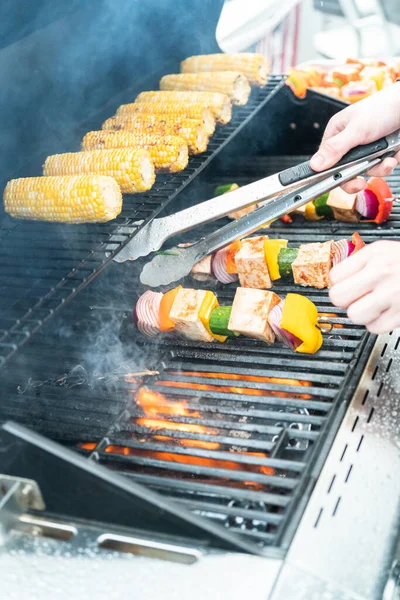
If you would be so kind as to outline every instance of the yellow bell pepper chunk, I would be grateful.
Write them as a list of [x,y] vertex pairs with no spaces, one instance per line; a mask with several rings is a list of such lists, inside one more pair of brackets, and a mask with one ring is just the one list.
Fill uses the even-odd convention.
[[281,278],[279,270],[278,260],[278,256],[281,248],[286,248],[289,240],[279,239],[264,239],[264,250],[265,258],[267,265],[270,277],[273,281]]
[[376,85],[378,91],[382,90],[384,86],[386,73],[384,69],[380,67],[366,67],[361,73],[361,79],[364,81],[374,81]]
[[307,298],[298,294],[289,293],[284,302],[280,326],[301,340],[303,343],[296,348],[296,352],[312,354],[316,353],[322,345],[323,341],[322,333],[317,326],[318,320],[318,312],[314,303]]
[[215,339],[220,342],[225,342],[228,336],[223,336],[214,334],[211,330],[209,324],[210,316],[213,309],[219,306],[218,300],[214,293],[210,291],[207,291],[203,301],[199,310],[199,314],[198,315],[200,319],[210,335]]
[[316,208],[313,202],[309,202],[305,207],[305,218],[308,220],[320,220],[324,218],[323,216],[319,216],[316,211]]

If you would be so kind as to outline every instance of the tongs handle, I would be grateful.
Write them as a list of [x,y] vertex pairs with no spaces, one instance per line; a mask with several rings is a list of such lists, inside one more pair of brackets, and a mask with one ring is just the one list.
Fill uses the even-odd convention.
[[[383,138],[378,141],[356,147],[351,150],[337,163],[333,166],[335,167],[347,165],[369,157],[374,154],[386,150],[389,146],[389,142],[387,138]],[[310,167],[310,161],[306,161],[296,166],[288,168],[280,173],[279,178],[281,185],[286,186],[294,184],[315,175],[316,172]]]

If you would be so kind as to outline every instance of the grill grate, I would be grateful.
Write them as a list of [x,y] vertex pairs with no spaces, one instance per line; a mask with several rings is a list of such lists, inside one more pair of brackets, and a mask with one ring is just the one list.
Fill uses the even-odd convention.
[[[40,223],[9,221],[0,232],[1,257],[0,290],[0,367],[37,330],[84,287],[97,276],[113,257],[132,237],[132,233],[122,233],[120,228],[139,220],[152,218],[164,208],[203,170],[261,108],[282,85],[282,77],[272,76],[266,88],[253,90],[251,98],[246,106],[235,110],[231,122],[222,128],[218,128],[206,152],[199,156],[191,157],[188,167],[181,173],[170,176],[159,176],[155,185],[149,193],[125,197],[123,210],[120,216],[111,223],[102,225],[64,226]],[[110,248],[108,242],[112,239],[114,250],[110,256],[105,257],[105,250]]]
[[[112,265],[67,308],[46,335],[34,337],[11,362],[0,405],[0,418],[24,422],[49,436],[78,444],[79,451],[92,460],[116,470],[196,513],[259,545],[271,555],[284,552],[290,542],[334,433],[366,362],[373,340],[363,329],[350,323],[343,310],[335,309],[331,329],[324,330],[324,347],[315,357],[293,354],[279,344],[269,347],[252,340],[240,339],[221,345],[194,344],[165,339],[153,344],[136,334],[131,325],[129,316],[133,303],[142,290],[137,288],[139,263],[124,264],[123,282],[119,265]],[[89,345],[98,333],[99,325],[107,330],[108,319],[112,325],[122,321],[121,337],[125,342],[126,353],[118,371],[108,378],[98,377],[95,384],[82,369],[85,339]],[[300,219],[291,226],[276,223],[273,230],[294,243],[348,236],[353,230],[352,224],[329,222],[307,223]],[[300,157],[264,157],[244,163],[238,183],[247,183],[264,173],[275,172],[304,159]],[[394,238],[399,228],[399,211],[397,205],[388,224],[379,228],[362,223],[357,228],[368,242],[383,236]],[[327,293],[309,288],[306,295],[316,303],[320,313],[333,313]],[[215,286],[222,305],[232,299],[235,286]],[[159,371],[157,375],[123,377],[133,367]],[[277,294],[297,291],[296,286],[276,285]],[[394,193],[399,191],[400,175],[396,173],[390,180]],[[205,183],[213,188],[216,182],[233,181],[227,174]],[[59,334],[69,324],[72,336]],[[34,374],[34,380],[26,381],[27,373]],[[22,386],[16,394],[16,381]],[[63,361],[61,376],[59,355]]]
[[[156,416],[145,410],[147,421],[143,422],[143,407],[136,391],[132,390],[130,400],[118,421],[92,450],[91,458],[123,473],[167,496],[199,515],[209,518],[263,546],[287,547],[312,483],[311,472],[317,458],[322,461],[326,435],[333,434],[335,418],[350,398],[369,353],[373,338],[362,328],[351,324],[343,310],[332,308],[326,292],[286,285],[276,285],[278,295],[300,290],[316,303],[320,313],[336,314],[330,321],[334,327],[325,331],[323,349],[313,358],[291,353],[278,344],[269,348],[250,340],[235,340],[220,346],[163,340],[157,343],[162,373],[145,388],[167,399],[167,404],[155,402]],[[355,225],[330,221],[306,223],[300,217],[294,225],[274,224],[274,231],[290,239],[291,243],[341,238],[353,232]],[[247,166],[245,162],[235,182],[245,184],[266,172],[276,172],[306,157],[252,158]],[[368,243],[383,235],[394,239],[399,230],[399,209],[395,207],[390,222],[378,228],[366,223],[356,226]],[[232,301],[234,286],[217,286],[216,290],[222,304]],[[137,336],[128,324],[124,333],[139,348],[149,347],[149,341]],[[398,171],[390,178],[392,189],[397,193],[400,183]],[[177,403],[185,408],[172,416],[169,407]],[[228,177],[218,177],[208,185],[233,181]],[[188,427],[184,430],[174,429],[179,426]],[[154,428],[154,420],[161,420]],[[141,293],[132,289],[132,295]]]

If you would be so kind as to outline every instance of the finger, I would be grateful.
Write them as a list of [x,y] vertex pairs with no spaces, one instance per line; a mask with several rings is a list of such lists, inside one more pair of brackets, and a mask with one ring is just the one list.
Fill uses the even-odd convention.
[[378,289],[373,292],[366,295],[350,305],[347,312],[348,316],[353,323],[360,325],[366,325],[378,319],[384,311],[385,312],[390,306],[390,297],[386,296],[383,291]]
[[358,193],[364,189],[365,189],[366,185],[366,180],[362,177],[357,177],[357,178],[348,182],[342,186],[341,186],[343,190],[350,194]]
[[328,139],[335,136],[341,132],[345,129],[349,122],[348,110],[345,109],[333,116],[328,123],[325,129],[321,142],[321,144],[323,143]]
[[359,136],[357,132],[357,128],[349,125],[342,131],[331,137],[324,140],[321,145],[317,153],[312,158],[310,164],[312,169],[316,171],[325,170],[335,165],[349,150],[358,145],[359,141]]
[[388,333],[392,331],[400,326],[400,314],[399,309],[391,308],[381,314],[378,318],[367,325],[368,332],[378,335]]
[[379,164],[374,167],[369,171],[368,170],[368,175],[378,177],[385,177],[390,175],[396,167],[398,163],[395,157],[390,157],[385,159]]
[[334,305],[338,307],[347,309],[350,305],[375,289],[381,280],[382,276],[378,269],[365,268],[348,278],[335,285],[330,289],[329,294],[331,300]]
[[342,262],[332,268],[330,272],[330,278],[331,286],[334,286],[354,275],[360,271],[366,266],[370,253],[369,248],[373,245],[367,246],[358,252],[352,255]]

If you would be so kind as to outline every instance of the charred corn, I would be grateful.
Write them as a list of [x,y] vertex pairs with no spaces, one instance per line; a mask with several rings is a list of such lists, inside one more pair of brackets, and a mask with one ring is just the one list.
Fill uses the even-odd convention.
[[188,146],[184,139],[177,136],[157,136],[141,134],[136,134],[130,131],[103,130],[99,131],[92,131],[86,134],[82,141],[82,150],[121,148],[142,148],[148,151],[153,162],[156,172],[176,172],[181,171],[188,165]]
[[106,222],[117,217],[122,208],[122,196],[119,186],[113,178],[99,175],[81,175],[77,176],[33,177],[9,180],[4,192],[4,201],[5,211],[14,218],[69,223]]
[[188,145],[189,153],[193,154],[197,154],[205,151],[208,144],[208,137],[201,121],[192,119],[178,118],[168,116],[141,114],[130,115],[126,114],[112,117],[106,120],[103,124],[102,129],[125,130],[132,131],[138,134],[165,135],[176,135],[183,138]]
[[207,135],[212,135],[215,130],[215,119],[210,109],[201,104],[190,104],[186,102],[159,102],[161,103],[151,102],[148,103],[142,102],[140,103],[133,103],[122,105],[118,109],[116,115],[122,115],[126,114],[130,115],[138,113],[163,115],[171,117],[182,118],[189,118],[198,120],[203,123]]
[[157,103],[162,102],[175,103],[189,103],[202,104],[210,109],[217,122],[223,125],[229,122],[232,116],[232,105],[229,97],[225,94],[214,92],[178,91],[150,91],[140,93],[136,98],[135,103]]
[[266,85],[269,72],[269,64],[267,58],[260,54],[250,53],[234,53],[230,54],[215,54],[192,56],[181,62],[181,73],[219,72],[220,71],[235,71],[240,73],[248,79],[251,85],[262,87]]
[[107,175],[113,177],[119,185],[122,193],[132,194],[146,191],[151,188],[155,180],[155,170],[149,154],[145,149],[119,148],[107,150],[93,150],[85,152],[68,153],[49,156],[46,160],[43,169],[44,176],[87,174]]
[[186,73],[166,75],[160,81],[160,90],[193,91],[209,91],[222,93],[227,95],[231,100],[233,104],[239,105],[243,105],[247,103],[251,90],[250,85],[246,77],[240,73],[235,71],[222,71],[218,72],[196,73]]

